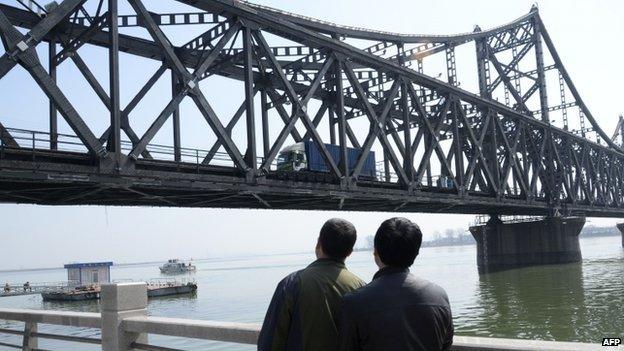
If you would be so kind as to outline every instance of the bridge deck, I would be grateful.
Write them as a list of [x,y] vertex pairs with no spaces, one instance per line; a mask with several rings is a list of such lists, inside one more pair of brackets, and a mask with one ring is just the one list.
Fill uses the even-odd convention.
[[[359,181],[346,187],[334,181],[283,180],[274,172],[250,182],[233,167],[219,167],[160,160],[137,160],[136,165],[131,171],[111,172],[94,163],[88,155],[77,153],[43,150],[13,150],[5,148],[0,157],[0,202],[32,203],[50,205],[108,205],[277,209],[365,211],[400,212],[455,213],[493,213],[527,215],[545,215],[549,213],[549,206],[543,199],[527,200],[518,196],[494,197],[484,192],[469,192],[459,196],[454,189],[425,185],[407,192],[396,183],[379,181]],[[621,217],[624,213],[622,208],[577,204],[570,208],[570,214]]]

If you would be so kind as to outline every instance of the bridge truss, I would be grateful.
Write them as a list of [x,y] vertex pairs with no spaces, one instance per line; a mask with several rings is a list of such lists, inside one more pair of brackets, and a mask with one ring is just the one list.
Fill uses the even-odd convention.
[[[157,13],[150,10],[146,0],[126,0],[130,14],[120,14],[117,0],[67,0],[49,6],[17,0],[0,2],[0,36],[5,49],[0,59],[0,81],[17,66],[23,67],[50,101],[48,130],[41,132],[13,128],[0,122],[0,201],[46,204],[85,204],[466,213],[550,214],[554,213],[617,217],[624,213],[623,156],[619,134],[609,137],[600,127],[579,94],[561,60],[536,8],[514,22],[492,29],[447,36],[408,35],[341,26],[242,1],[228,0],[178,0],[189,12]],[[98,98],[109,113],[106,128],[96,135],[93,120],[80,114],[69,97],[70,92],[58,84],[57,68],[71,60]],[[288,144],[310,140],[319,148],[329,173],[277,173],[275,163],[279,153]],[[121,107],[120,54],[160,63],[158,67],[125,106]],[[191,101],[208,126],[213,146],[202,149],[183,146],[181,101]],[[171,77],[168,102],[145,128],[137,129],[135,110],[167,72]],[[205,90],[206,81],[224,79],[241,82],[237,97],[242,102],[233,116],[219,114],[214,106],[221,98],[218,92]],[[91,47],[106,49],[108,86],[104,87],[80,52]],[[467,49],[476,60],[477,91],[471,92],[460,78],[459,52]],[[339,145],[341,155],[346,155],[350,146],[363,149],[352,167],[333,159],[325,144]],[[195,38],[178,46],[166,30],[175,26],[202,29]],[[380,161],[377,179],[360,177],[367,155],[374,151]],[[43,64],[37,49],[46,45],[49,53]],[[172,125],[171,135],[163,136],[166,122]],[[63,123],[69,133],[58,131]]]

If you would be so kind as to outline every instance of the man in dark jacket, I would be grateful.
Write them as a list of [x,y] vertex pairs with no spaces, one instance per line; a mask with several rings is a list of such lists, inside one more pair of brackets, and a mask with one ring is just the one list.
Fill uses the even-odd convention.
[[293,273],[282,280],[278,285],[269,307],[259,336],[258,351],[333,351],[338,349],[338,334],[337,325],[339,321],[342,298],[345,294],[363,286],[364,282],[346,269],[344,261],[351,253],[356,240],[356,229],[350,222],[340,219],[332,219],[323,224],[316,246],[317,260],[304,269]]
[[372,282],[366,286],[344,297],[343,316],[340,326],[340,351],[434,351],[450,349],[454,332],[450,307],[447,295],[441,287],[409,273],[409,268],[418,254],[422,239],[422,234],[418,226],[405,218],[392,218],[382,223],[374,238],[374,259],[380,269],[375,275]]

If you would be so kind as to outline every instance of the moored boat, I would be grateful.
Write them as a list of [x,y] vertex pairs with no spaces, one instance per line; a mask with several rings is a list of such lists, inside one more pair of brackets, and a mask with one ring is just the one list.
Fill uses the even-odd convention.
[[[100,286],[92,286],[88,287],[81,287],[71,290],[63,290],[43,292],[41,294],[44,301],[60,301],[67,302],[93,300],[100,299],[100,294],[101,290]],[[171,281],[169,282],[160,282],[147,284],[147,296],[150,298],[155,297],[191,294],[197,292],[197,284],[194,282],[181,282]]]
[[161,273],[166,274],[179,274],[192,272],[196,272],[196,267],[191,262],[187,263],[182,261],[178,259],[169,259],[166,263],[159,267]]
[[185,284],[175,284],[153,285],[148,285],[148,289],[147,291],[148,297],[155,297],[176,295],[191,294],[197,292],[197,284],[194,282],[190,282]]
[[101,290],[99,286],[92,286],[90,287],[78,287],[72,290],[63,290],[42,292],[41,294],[43,301],[77,301],[96,300],[100,298],[100,292]]

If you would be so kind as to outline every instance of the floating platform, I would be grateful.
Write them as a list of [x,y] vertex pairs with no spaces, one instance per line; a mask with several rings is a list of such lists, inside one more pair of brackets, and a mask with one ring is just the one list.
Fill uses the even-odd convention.
[[159,287],[151,289],[148,286],[148,297],[159,297],[164,296],[179,295],[190,294],[196,292],[197,288],[197,283],[188,283],[188,284],[169,286]]
[[[44,301],[59,301],[68,302],[77,301],[96,300],[100,298],[101,288],[98,286],[88,288],[79,288],[67,291],[58,291],[42,292],[41,295]],[[169,284],[147,285],[147,293],[148,297],[155,297],[190,294],[197,291],[197,283],[187,283],[183,284],[167,283]]]
[[84,290],[58,291],[46,292],[42,292],[41,294],[43,301],[76,301],[95,300],[100,298],[100,291],[99,287],[94,289]]

